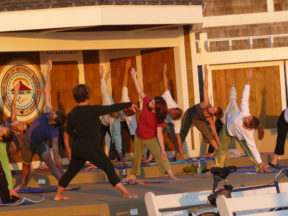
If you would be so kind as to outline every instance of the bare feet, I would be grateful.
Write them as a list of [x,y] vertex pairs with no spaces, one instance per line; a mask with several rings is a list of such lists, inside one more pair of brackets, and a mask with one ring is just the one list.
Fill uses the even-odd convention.
[[258,165],[260,166],[260,168],[259,172],[272,172],[272,171],[269,167],[269,166],[263,163],[262,163]]
[[169,180],[174,181],[178,181],[180,179],[174,176],[169,176]]
[[184,154],[177,153],[176,156],[176,160],[187,160],[187,156],[188,155]]
[[153,155],[150,153],[148,158],[147,159],[142,161],[144,163],[148,163],[152,161],[153,159]]
[[98,168],[98,167],[92,164],[93,165],[89,165],[86,169],[85,167],[85,170],[95,169]]
[[135,182],[136,178],[136,176],[132,174],[125,179],[125,180],[128,184],[131,183]]
[[123,194],[123,196],[122,194],[123,198],[130,199],[138,198],[139,197],[135,194],[128,192],[130,193]]
[[201,156],[205,158],[209,158],[213,157],[213,154],[212,153],[207,153]]
[[69,197],[60,195],[61,196],[56,195],[54,198],[55,201],[66,200],[71,199]]

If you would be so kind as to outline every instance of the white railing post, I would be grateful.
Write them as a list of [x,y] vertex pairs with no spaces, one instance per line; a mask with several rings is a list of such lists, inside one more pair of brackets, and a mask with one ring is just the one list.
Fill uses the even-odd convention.
[[208,51],[208,44],[207,37],[207,33],[200,33],[200,53],[204,54],[205,53]]
[[266,0],[267,4],[267,12],[274,12],[274,0]]
[[268,46],[269,48],[273,48],[274,44],[274,39],[273,35],[270,35],[270,37],[268,37]]
[[253,40],[250,36],[248,39],[248,47],[249,49],[253,49]]

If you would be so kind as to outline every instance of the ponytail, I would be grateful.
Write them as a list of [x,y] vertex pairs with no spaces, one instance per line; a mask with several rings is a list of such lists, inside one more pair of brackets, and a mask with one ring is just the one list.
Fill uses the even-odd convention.
[[249,123],[249,127],[254,129],[258,129],[258,140],[262,140],[264,137],[264,129],[260,123],[259,119],[257,117],[253,116],[252,120]]
[[259,124],[258,131],[258,140],[262,140],[264,137],[264,129],[261,124],[260,126]]

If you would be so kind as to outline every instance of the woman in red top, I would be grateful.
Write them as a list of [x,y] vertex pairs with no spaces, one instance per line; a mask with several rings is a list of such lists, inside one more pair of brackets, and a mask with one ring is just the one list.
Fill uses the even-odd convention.
[[160,170],[164,174],[166,172],[171,180],[178,180],[173,174],[168,160],[166,155],[163,136],[162,130],[164,125],[164,121],[167,115],[167,105],[165,100],[161,97],[156,97],[152,100],[144,94],[143,90],[138,81],[136,72],[134,68],[131,68],[131,74],[133,79],[138,93],[143,100],[143,107],[139,119],[134,140],[134,150],[133,161],[132,165],[131,174],[127,179],[127,181],[136,179],[136,176],[140,175],[141,169],[140,171],[141,158],[143,154],[145,146],[147,146],[154,158]]

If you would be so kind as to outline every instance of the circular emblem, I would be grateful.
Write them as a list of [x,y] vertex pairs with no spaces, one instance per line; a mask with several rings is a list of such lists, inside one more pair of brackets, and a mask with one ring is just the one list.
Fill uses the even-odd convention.
[[1,105],[5,115],[10,117],[11,113],[11,105],[13,100],[14,94],[14,88],[17,83],[20,83],[19,92],[16,101],[16,114],[18,120],[27,122],[34,118],[39,112],[43,104],[43,99],[41,96],[41,89],[43,85],[43,80],[36,66],[24,60],[14,60],[5,65],[2,70],[0,74],[1,88]]

